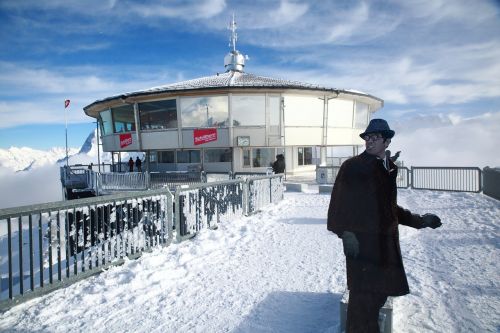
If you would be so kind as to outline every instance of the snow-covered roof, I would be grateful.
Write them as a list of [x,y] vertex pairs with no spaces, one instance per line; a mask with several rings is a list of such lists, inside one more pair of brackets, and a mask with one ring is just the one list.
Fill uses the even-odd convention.
[[313,84],[261,76],[256,75],[249,73],[230,70],[224,73],[189,80],[136,91],[113,96],[100,100],[94,102],[83,109],[86,111],[98,104],[103,103],[117,99],[124,99],[132,97],[187,91],[200,90],[244,88],[290,89],[323,91],[338,94],[342,93],[359,95],[367,97],[383,103],[381,99],[363,93],[331,88]]

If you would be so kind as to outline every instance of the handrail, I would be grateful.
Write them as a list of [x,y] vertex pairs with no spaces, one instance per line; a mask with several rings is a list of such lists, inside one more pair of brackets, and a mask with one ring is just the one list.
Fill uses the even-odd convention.
[[175,196],[167,189],[127,192],[112,195],[0,209],[0,230],[5,230],[4,234],[0,234],[0,249],[7,252],[0,254],[5,260],[0,265],[0,279],[7,279],[1,285],[8,285],[8,289],[0,291],[0,311],[11,307],[18,303],[62,287],[97,273],[110,266],[123,262],[124,258],[137,258],[143,252],[159,246],[169,246],[176,232],[178,241],[190,238],[203,228],[211,228],[240,216],[252,213],[268,204],[277,202],[283,198],[283,187],[282,174],[254,178],[177,186]]

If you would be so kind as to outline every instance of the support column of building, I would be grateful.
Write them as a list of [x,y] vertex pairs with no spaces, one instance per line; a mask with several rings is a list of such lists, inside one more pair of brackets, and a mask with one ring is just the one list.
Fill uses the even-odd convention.
[[322,144],[320,148],[320,166],[326,166],[327,164],[327,142],[328,120],[328,104],[329,98],[325,95],[323,99],[324,104],[323,117],[322,139]]

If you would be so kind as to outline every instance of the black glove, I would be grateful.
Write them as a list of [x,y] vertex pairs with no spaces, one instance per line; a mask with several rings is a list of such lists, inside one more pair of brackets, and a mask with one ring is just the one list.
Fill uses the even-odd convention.
[[430,213],[423,215],[422,218],[423,219],[422,228],[429,227],[435,229],[441,226],[442,225],[441,221],[439,217],[433,214],[428,214]]
[[355,258],[358,256],[359,252],[359,243],[354,233],[349,231],[344,231],[342,235],[342,237],[344,252],[345,256]]

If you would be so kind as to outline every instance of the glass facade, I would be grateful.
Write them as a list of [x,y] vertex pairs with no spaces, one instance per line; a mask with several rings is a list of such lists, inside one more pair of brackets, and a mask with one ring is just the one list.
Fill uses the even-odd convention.
[[111,108],[112,116],[114,127],[114,132],[117,133],[135,131],[134,107],[132,103],[115,108]]
[[298,150],[298,154],[297,158],[298,162],[298,165],[312,165],[312,147],[299,147]]
[[243,167],[251,167],[249,166],[258,167],[270,167],[275,160],[275,156],[276,148],[253,148],[251,149],[244,149],[243,154]]
[[157,159],[159,163],[175,163],[175,151],[173,150],[169,150],[167,151],[158,151],[157,153],[158,157]]
[[227,162],[231,162],[232,160],[232,153],[231,149],[227,148],[226,149],[222,148],[220,149],[205,149],[204,152],[204,162],[206,163]]
[[265,126],[265,95],[233,95],[231,101],[231,110],[232,114],[233,126]]
[[328,127],[353,127],[353,110],[354,106],[352,100],[334,99],[329,101],[328,110]]
[[354,127],[357,128],[363,129],[367,127],[368,123],[368,119],[369,107],[367,104],[360,102],[356,101],[355,104],[355,118],[354,116],[355,122]]
[[104,135],[108,135],[113,133],[113,125],[112,121],[111,110],[106,110],[99,113],[100,122],[101,126],[101,130],[103,134]]
[[284,105],[284,118],[286,126],[309,127],[323,127],[323,117],[324,101],[316,97],[290,96],[285,96]]
[[171,99],[169,100],[156,101],[141,103],[138,104],[140,118],[141,130],[150,130],[174,128],[178,128],[177,118],[177,114],[176,99]]
[[280,133],[280,129],[281,107],[281,100],[280,96],[269,96],[268,110],[269,112],[269,126],[270,134],[275,135],[279,135]]
[[201,162],[200,155],[200,150],[178,150],[177,153],[177,163],[199,163]]
[[184,97],[180,99],[180,107],[181,111],[182,127],[186,128],[189,127],[228,127],[228,96],[207,96],[205,97]]

